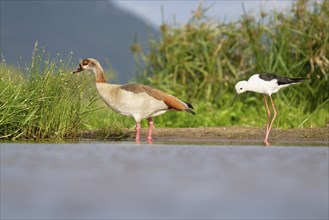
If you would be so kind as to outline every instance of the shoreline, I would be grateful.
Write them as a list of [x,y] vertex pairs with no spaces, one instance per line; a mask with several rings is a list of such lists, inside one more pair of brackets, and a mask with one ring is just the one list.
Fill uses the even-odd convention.
[[[262,142],[265,134],[265,128],[255,128],[236,126],[232,126],[230,127],[212,127],[190,128],[155,128],[153,131],[153,137],[155,141],[172,141],[195,142],[205,141],[218,142]],[[329,145],[329,126],[324,128],[304,128],[282,129],[272,129],[269,140],[273,142],[301,142],[327,144]],[[117,140],[124,141],[133,141],[134,137],[134,129],[125,129],[123,133],[117,136],[106,136],[99,134],[103,131],[86,131],[81,134],[80,138],[83,140],[96,140],[105,141],[103,140],[113,141]],[[141,135],[142,141],[146,139],[148,128],[141,128]]]
[[[160,143],[169,144],[173,143],[182,144],[220,144],[233,144],[237,143],[250,145],[252,143],[257,145],[261,144],[262,146],[265,133],[265,128],[258,128],[238,126],[225,126],[221,127],[210,127],[188,128],[154,128],[153,135],[154,143]],[[0,140],[0,144],[3,143],[69,143],[107,142],[134,142],[135,130],[134,128],[124,128],[126,129],[116,131],[106,130],[85,130],[76,135],[61,139],[41,139],[43,140],[31,139]],[[269,139],[270,143],[278,144],[313,145],[329,146],[329,127],[325,127],[321,128],[304,128],[282,129],[272,129]],[[141,128],[141,142],[147,142],[146,138],[148,130],[148,128]]]

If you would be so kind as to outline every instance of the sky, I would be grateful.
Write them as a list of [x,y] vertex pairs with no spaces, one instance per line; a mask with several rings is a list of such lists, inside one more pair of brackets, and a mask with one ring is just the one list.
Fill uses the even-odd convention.
[[[280,11],[289,9],[293,1],[291,0],[244,0],[245,1],[237,0],[206,0],[202,1],[198,0],[184,0],[176,1],[166,0],[168,1],[160,0],[154,0],[150,1],[140,0],[136,1],[132,0],[115,0],[114,3],[120,8],[130,12],[142,18],[149,24],[156,27],[161,25],[162,21],[172,24],[175,19],[176,24],[185,24],[191,16],[191,13],[196,10],[201,1],[205,7],[211,6],[206,15],[211,18],[218,19],[222,21],[232,21],[239,17],[243,13],[243,9],[242,5],[244,5],[246,12],[257,15],[262,8],[265,12],[274,9]],[[162,8],[164,13],[164,18],[162,18]]]

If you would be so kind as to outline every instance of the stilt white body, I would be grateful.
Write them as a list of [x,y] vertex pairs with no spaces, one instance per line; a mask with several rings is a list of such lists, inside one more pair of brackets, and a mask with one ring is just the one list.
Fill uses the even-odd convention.
[[[264,73],[262,74],[255,74],[250,77],[247,81],[241,81],[236,84],[235,87],[237,94],[240,94],[245,92],[250,91],[263,94],[264,98],[264,102],[267,110],[268,116],[266,127],[266,133],[265,137],[264,142],[268,147],[269,145],[268,138],[274,121],[277,115],[277,112],[271,95],[278,92],[282,88],[284,88],[301,81],[305,80],[307,78],[294,78],[282,77],[274,74],[268,73]],[[270,98],[274,114],[273,115],[272,120],[270,120],[271,114],[266,98],[267,94]]]

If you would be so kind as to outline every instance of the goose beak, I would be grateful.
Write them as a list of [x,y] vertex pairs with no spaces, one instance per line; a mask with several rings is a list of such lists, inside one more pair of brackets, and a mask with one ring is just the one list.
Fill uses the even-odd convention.
[[84,70],[81,64],[79,64],[79,67],[75,70],[77,71],[73,71],[73,74],[80,72]]

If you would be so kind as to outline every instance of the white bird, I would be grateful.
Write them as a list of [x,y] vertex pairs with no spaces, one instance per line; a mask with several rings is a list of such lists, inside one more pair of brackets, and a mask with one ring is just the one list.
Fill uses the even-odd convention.
[[[277,112],[271,95],[278,92],[282,88],[287,87],[298,82],[308,79],[306,78],[291,78],[279,76],[275,74],[269,73],[261,73],[259,74],[255,74],[250,77],[247,81],[240,81],[235,85],[235,89],[238,95],[247,91],[251,91],[263,94],[264,100],[268,115],[268,118],[266,126],[266,133],[265,137],[264,142],[268,147],[269,145],[268,138],[274,121],[277,115]],[[267,94],[270,98],[274,114],[270,124],[271,113],[266,99]]]
[[103,69],[98,61],[92,58],[83,59],[74,73],[80,72],[84,70],[92,70],[95,75],[96,87],[100,96],[107,105],[114,111],[123,115],[133,117],[136,123],[136,134],[135,139],[138,144],[140,141],[140,130],[141,126],[140,123],[142,119],[148,119],[149,126],[147,139],[149,143],[152,143],[153,120],[152,117],[160,115],[170,110],[183,111],[195,114],[192,105],[177,98],[162,91],[143,84],[127,84],[123,85],[117,84],[111,84],[106,82]]

